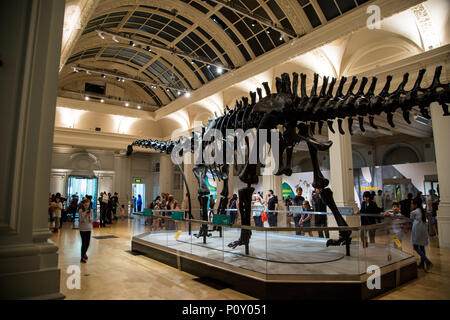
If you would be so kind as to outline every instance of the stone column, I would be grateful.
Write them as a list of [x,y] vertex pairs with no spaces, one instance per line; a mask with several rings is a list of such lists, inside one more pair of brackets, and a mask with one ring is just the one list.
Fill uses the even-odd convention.
[[3,32],[2,39],[7,48],[1,50],[0,79],[0,96],[2,96],[2,115],[0,119],[0,132],[3,144],[0,159],[0,254],[0,299],[56,299],[65,297],[60,293],[60,271],[58,267],[57,245],[47,240],[51,234],[48,228],[48,193],[50,185],[50,178],[54,123],[58,78],[58,67],[60,56],[65,1],[56,0],[36,0],[26,1],[0,2],[0,28],[8,32]]
[[112,192],[117,192],[119,196],[119,203],[125,205],[125,212],[128,213],[130,208],[129,207],[129,202],[132,198],[131,191],[131,157],[127,157],[125,151],[118,154],[114,154],[114,169],[115,173],[114,178],[114,191]]
[[433,103],[431,106],[431,111],[433,132],[435,148],[439,187],[439,191],[440,201],[437,215],[439,238],[439,248],[450,248],[450,179],[449,168],[450,150],[448,141],[450,136],[450,116],[444,117],[441,106],[437,103]]
[[[346,120],[343,121],[343,128],[345,132],[345,135],[341,135],[338,131],[338,125],[337,120],[334,120],[333,127],[336,133],[334,134],[330,131],[328,131],[328,137],[333,143],[329,151],[330,163],[330,187],[333,192],[334,199],[338,207],[345,206],[350,206],[357,210],[357,206],[354,197],[354,181],[352,155],[352,145],[351,136],[348,129],[348,124]],[[349,226],[360,226],[360,219],[356,216],[344,216]],[[337,226],[336,222],[333,216],[329,214],[328,219],[328,226]]]
[[173,184],[173,172],[174,170],[172,161],[170,155],[162,154],[161,153],[160,160],[160,174],[159,178],[160,190],[161,193],[167,193],[172,194]]

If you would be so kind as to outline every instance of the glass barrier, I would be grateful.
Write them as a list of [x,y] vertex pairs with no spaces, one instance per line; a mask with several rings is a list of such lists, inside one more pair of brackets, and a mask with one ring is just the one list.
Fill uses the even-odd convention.
[[[331,214],[309,212],[305,215],[301,212],[292,211],[290,216],[278,211],[278,217],[286,217],[277,221],[277,226],[273,226],[275,220],[271,217],[271,228],[262,213],[262,220],[252,219],[251,226],[241,226],[239,214],[236,223],[231,225],[228,217],[218,215],[212,218],[214,222],[191,219],[184,219],[184,214],[171,210],[145,210],[141,213],[135,214],[135,219],[130,221],[133,225],[134,238],[150,244],[154,244],[198,257],[205,260],[238,269],[243,272],[265,274],[266,276],[289,275],[314,277],[315,276],[338,276],[344,281],[368,272],[368,268],[375,265],[383,267],[411,257],[412,250],[405,251],[404,240],[407,235],[406,219],[377,216],[376,224],[364,226],[358,225],[349,227],[323,226],[323,216],[327,214],[329,226],[334,224],[334,218]],[[344,233],[351,233],[351,238],[348,243],[350,252],[348,257],[345,242],[339,240]],[[250,235],[248,247],[244,244],[246,235]],[[358,216],[353,222],[361,220]]]

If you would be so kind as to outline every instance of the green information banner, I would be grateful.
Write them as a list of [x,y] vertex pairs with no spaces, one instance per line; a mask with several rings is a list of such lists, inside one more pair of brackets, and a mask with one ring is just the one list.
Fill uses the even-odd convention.
[[228,215],[214,214],[213,217],[213,224],[221,225],[226,226],[230,226],[231,224],[230,216]]
[[173,211],[171,215],[172,220],[184,220],[184,212],[182,211]]
[[282,182],[282,193],[283,199],[288,198],[286,197],[291,196],[291,198],[294,198],[295,196],[295,194],[291,187],[288,183],[284,182],[283,184]]
[[142,212],[143,215],[146,216],[152,216],[152,210],[150,209],[145,208]]

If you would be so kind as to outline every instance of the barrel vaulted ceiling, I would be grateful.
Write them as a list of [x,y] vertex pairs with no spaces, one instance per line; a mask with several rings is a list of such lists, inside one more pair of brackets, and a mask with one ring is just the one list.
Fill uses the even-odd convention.
[[[162,107],[190,92],[198,89],[209,82],[228,72],[232,72],[268,52],[306,34],[369,1],[364,0],[184,0],[100,0],[95,11],[86,25],[62,71],[60,79],[60,89],[64,89],[65,84],[86,81],[96,81],[111,82],[136,96],[138,100],[144,101],[155,107]],[[128,79],[124,82],[118,82],[114,74]],[[85,72],[82,68],[99,72]]]

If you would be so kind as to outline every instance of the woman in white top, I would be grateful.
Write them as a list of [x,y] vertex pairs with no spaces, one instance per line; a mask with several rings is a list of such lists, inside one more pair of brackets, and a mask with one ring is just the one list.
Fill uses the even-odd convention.
[[83,201],[80,209],[79,210],[79,226],[80,234],[82,242],[81,251],[81,258],[80,262],[87,263],[88,257],[86,253],[89,247],[92,228],[92,224],[93,220],[91,208],[90,201]]
[[411,232],[411,238],[414,250],[418,253],[421,259],[419,266],[419,268],[423,268],[426,272],[432,267],[432,263],[426,256],[425,252],[425,248],[428,244],[428,229],[425,212],[422,207],[422,200],[417,198],[412,201],[411,208],[412,212],[410,213],[410,217],[413,221]]
[[[256,227],[263,227],[262,221],[261,218],[261,211],[259,210],[253,210],[253,217],[255,224]],[[263,206],[263,200],[259,194],[258,193],[254,193],[252,197],[252,206]]]
[[53,209],[52,213],[54,222],[54,227],[52,231],[55,233],[58,232],[58,231],[60,227],[60,223],[62,208],[62,203],[60,198],[56,196],[55,201],[56,202],[52,202]]

